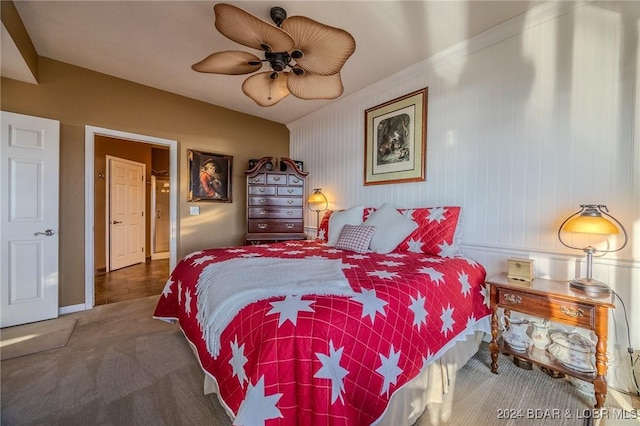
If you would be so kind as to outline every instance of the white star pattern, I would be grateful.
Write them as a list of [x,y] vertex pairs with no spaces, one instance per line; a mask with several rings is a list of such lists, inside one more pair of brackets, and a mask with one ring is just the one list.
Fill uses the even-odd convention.
[[441,282],[444,282],[444,274],[438,271],[431,267],[426,267],[419,270],[418,269],[418,273],[425,274],[429,275],[430,279],[438,286],[439,286]]
[[314,312],[314,309],[309,306],[316,302],[312,301],[306,300],[301,300],[301,296],[288,296],[282,301],[271,302],[272,309],[266,315],[279,314],[278,328],[279,327],[288,320],[294,325],[296,325],[298,314],[300,311],[307,312]]
[[304,251],[300,250],[290,250],[292,251],[283,252],[283,254],[291,255],[295,255],[304,253]]
[[373,324],[377,312],[380,312],[383,316],[387,316],[383,307],[388,303],[383,300],[378,298],[374,289],[371,290],[363,289],[361,293],[357,293],[351,299],[356,301],[363,306],[362,318],[369,316]]
[[376,270],[378,271],[367,272],[368,277],[369,276],[377,276],[382,279],[390,279],[395,278],[399,276],[397,272],[381,271]]
[[215,258],[215,256],[211,255],[208,255],[201,257],[194,260],[193,259],[192,266],[197,266],[202,264],[210,260],[216,259]]
[[342,347],[336,350],[331,339],[329,343],[330,346],[328,355],[320,353],[316,353],[316,355],[322,364],[322,366],[314,375],[315,378],[321,378],[331,380],[331,403],[333,404],[338,397],[344,405],[344,401],[342,393],[344,392],[344,377],[350,372],[341,366],[340,363],[344,347]]
[[360,254],[355,254],[353,255],[349,255],[345,257],[347,258],[357,260],[369,259],[369,256]]
[[460,256],[457,257],[465,261],[470,265],[475,267],[475,266],[479,265],[478,264],[475,260],[468,258]]
[[385,357],[382,353],[378,353],[382,364],[376,371],[383,376],[384,380],[380,395],[388,393],[391,384],[395,385],[398,377],[402,373],[402,369],[398,366],[401,353],[400,351],[396,352],[393,345],[391,345],[389,356]]
[[262,254],[258,253],[244,253],[246,254],[241,254],[240,257],[245,258],[249,258],[262,257]]
[[458,280],[461,285],[461,292],[465,297],[469,294],[471,290],[471,286],[469,282],[469,279],[468,274],[464,273],[459,273],[458,278]]
[[475,314],[471,314],[467,321],[467,325],[466,327],[467,329],[473,325],[477,322],[477,320],[474,315]]
[[325,256],[317,255],[314,255],[310,256],[305,256],[306,259],[317,259],[322,260],[329,259]]
[[269,247],[265,250],[270,251],[276,252],[279,251],[283,251],[286,249],[279,247]]
[[191,312],[191,293],[189,288],[187,288],[187,289],[185,292],[185,312],[187,315],[187,317],[189,317]]
[[448,304],[447,309],[443,308],[442,314],[440,318],[441,318],[443,324],[441,330],[441,331],[446,337],[449,331],[453,331],[453,325],[455,322],[452,317],[454,309]]
[[422,241],[411,238],[407,243],[408,245],[408,251],[410,252],[421,253],[422,251],[422,247],[424,244]]
[[408,218],[413,220],[413,215],[415,211],[414,209],[405,209],[402,213],[404,216]]
[[380,265],[390,267],[395,267],[404,265],[404,262],[388,261],[382,261],[377,263]]
[[332,249],[325,249],[324,251],[329,254],[332,254],[344,252],[342,251],[344,250],[336,249],[330,248]]
[[440,257],[428,257],[420,259],[421,262],[430,263],[441,263],[445,261],[446,260]]
[[173,282],[170,278],[166,283],[162,293],[165,298],[169,296],[168,295],[172,293],[171,290],[171,286],[173,285],[174,281]]
[[239,248],[232,248],[225,250],[229,253],[242,253],[246,251],[245,249]]
[[442,257],[454,257],[456,252],[456,248],[455,245],[449,245],[447,242],[443,241],[443,243],[438,245],[440,249],[439,255]]
[[413,312],[414,316],[413,325],[417,327],[419,331],[423,322],[426,326],[426,318],[428,314],[425,308],[425,297],[420,295],[415,299],[410,295],[411,303],[409,307]]
[[320,229],[318,233],[318,234],[317,238],[321,240],[325,240],[326,238],[325,230],[324,229]]
[[444,207],[435,207],[437,208],[433,208],[429,209],[429,211],[428,220],[431,222],[435,221],[439,223],[440,223],[445,219],[444,215],[448,212],[447,211]]
[[406,254],[400,253],[391,253],[387,254],[387,257],[394,258],[403,258],[407,256]]
[[246,373],[244,369],[244,365],[249,361],[244,354],[244,349],[245,345],[238,346],[237,337],[236,335],[234,342],[230,342],[232,356],[228,363],[232,366],[233,376],[237,377],[239,381],[241,386],[244,387],[244,382],[248,381]]
[[354,265],[349,263],[344,263],[342,265],[342,270],[349,269],[360,267],[358,265]]
[[198,255],[203,253],[203,251],[196,251],[191,253],[186,256],[185,255],[185,259],[189,259],[190,258]]
[[249,384],[245,397],[238,410],[237,416],[234,421],[235,425],[251,426],[264,425],[266,420],[276,418],[283,418],[282,414],[276,405],[283,394],[265,395],[264,376],[261,376],[255,386]]
[[483,298],[483,303],[488,307],[490,307],[490,292],[488,288],[488,286],[484,285],[480,287],[479,292],[482,294]]

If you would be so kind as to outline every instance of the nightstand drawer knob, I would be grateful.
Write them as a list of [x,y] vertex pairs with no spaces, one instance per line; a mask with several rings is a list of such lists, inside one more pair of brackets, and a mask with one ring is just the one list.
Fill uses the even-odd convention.
[[574,308],[572,307],[567,307],[563,305],[560,306],[560,311],[564,314],[570,317],[580,317],[584,316],[584,314],[583,310]]
[[507,302],[517,304],[522,303],[522,298],[516,295],[510,294],[505,294],[505,297],[504,297]]

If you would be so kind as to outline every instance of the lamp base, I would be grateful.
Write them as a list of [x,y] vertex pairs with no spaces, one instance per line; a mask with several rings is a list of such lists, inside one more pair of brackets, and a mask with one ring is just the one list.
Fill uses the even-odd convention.
[[606,284],[600,281],[589,278],[578,278],[570,281],[570,288],[577,291],[582,292],[589,296],[598,298],[599,297],[604,297],[610,295],[611,290]]

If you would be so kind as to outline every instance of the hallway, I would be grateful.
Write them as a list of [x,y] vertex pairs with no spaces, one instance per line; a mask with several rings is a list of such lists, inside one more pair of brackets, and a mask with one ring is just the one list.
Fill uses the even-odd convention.
[[104,274],[99,274],[95,276],[95,304],[96,306],[154,295],[161,294],[169,275],[169,259],[160,259],[141,263]]

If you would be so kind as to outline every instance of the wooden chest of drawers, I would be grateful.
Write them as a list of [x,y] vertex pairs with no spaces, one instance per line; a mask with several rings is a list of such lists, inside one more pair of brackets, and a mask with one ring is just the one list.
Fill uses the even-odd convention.
[[272,157],[263,157],[252,169],[244,171],[247,177],[247,233],[244,241],[249,244],[289,240],[298,240],[305,239],[303,218],[304,214],[305,178],[308,174],[298,169],[294,161],[282,157],[280,167],[273,166]]

